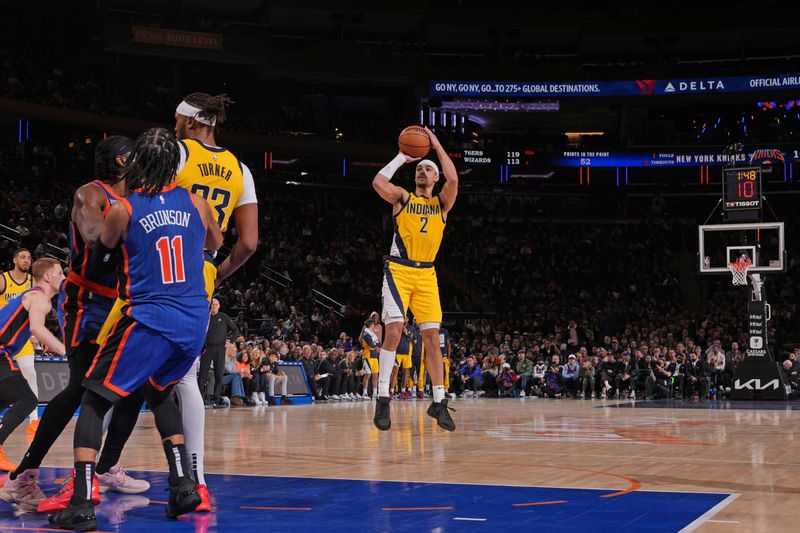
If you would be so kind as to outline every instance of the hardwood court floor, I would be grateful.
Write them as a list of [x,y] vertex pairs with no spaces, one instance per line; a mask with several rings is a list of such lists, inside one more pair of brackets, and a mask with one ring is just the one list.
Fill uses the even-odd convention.
[[[309,406],[244,408],[206,411],[206,473],[287,477],[422,482],[564,488],[603,489],[601,498],[634,501],[635,496],[648,494],[655,499],[646,505],[659,506],[659,497],[650,491],[664,492],[663,505],[684,505],[667,499],[667,493],[721,493],[721,503],[692,522],[691,527],[703,532],[752,532],[799,531],[795,512],[800,502],[800,412],[791,404],[769,405],[773,410],[750,408],[675,408],[673,404],[637,402],[635,408],[620,408],[630,402],[526,399],[471,399],[451,401],[458,429],[452,434],[439,429],[425,413],[429,400],[392,402],[393,430],[383,433],[371,426],[372,402],[332,403]],[[165,470],[165,463],[151,414],[144,413],[122,457],[128,470]],[[44,466],[71,466],[72,423],[51,451]],[[24,432],[21,427],[7,442],[8,458],[18,459],[24,451]],[[562,495],[541,501],[509,505],[548,505],[549,513],[572,497]],[[215,479],[209,483],[213,492],[220,493],[226,478]],[[264,484],[262,499],[270,501],[270,483]]]

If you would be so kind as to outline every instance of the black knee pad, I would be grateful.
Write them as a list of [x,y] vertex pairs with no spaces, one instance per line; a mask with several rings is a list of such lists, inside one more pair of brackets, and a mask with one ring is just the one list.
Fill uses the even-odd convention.
[[74,446],[99,450],[102,442],[102,425],[104,417],[108,410],[112,407],[113,403],[91,390],[86,390],[83,395],[81,406],[81,412],[75,429],[74,442]]

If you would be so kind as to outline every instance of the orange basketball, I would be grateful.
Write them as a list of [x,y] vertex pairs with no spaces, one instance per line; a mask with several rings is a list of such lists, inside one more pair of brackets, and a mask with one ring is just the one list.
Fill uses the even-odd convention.
[[398,145],[401,152],[411,157],[424,157],[430,151],[431,145],[430,139],[425,129],[420,126],[408,126],[400,134],[398,140]]

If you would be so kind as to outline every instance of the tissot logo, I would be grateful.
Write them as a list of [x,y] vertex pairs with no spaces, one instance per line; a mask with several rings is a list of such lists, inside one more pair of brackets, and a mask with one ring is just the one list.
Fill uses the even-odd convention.
[[651,95],[655,89],[656,80],[636,80],[637,85],[644,95]]

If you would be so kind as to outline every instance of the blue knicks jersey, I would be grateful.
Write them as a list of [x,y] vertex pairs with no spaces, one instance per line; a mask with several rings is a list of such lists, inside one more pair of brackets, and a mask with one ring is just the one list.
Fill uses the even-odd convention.
[[[34,290],[41,291],[41,288],[33,288],[23,292],[8,302],[0,311],[0,352],[8,356],[12,357],[18,354],[25,344],[31,338],[29,315],[22,302],[25,294]],[[16,365],[12,363],[12,369],[17,369]]]
[[[57,312],[59,324],[65,344],[73,347],[86,340],[95,340],[117,297],[117,275],[113,272],[101,275],[92,272],[90,262],[91,250],[83,240],[75,222],[69,222],[70,240],[70,259],[69,266],[70,274],[60,288],[58,298]],[[102,181],[96,180],[89,183],[102,190],[106,197],[106,203],[102,211],[104,217],[114,203],[121,197]]]
[[199,212],[195,206],[190,192],[173,185],[151,196],[136,191],[122,200],[131,215],[130,225],[122,248],[123,268],[119,270],[119,295],[127,302],[122,311],[140,323],[163,335],[190,356],[199,355],[203,345],[209,318],[209,310],[203,274],[206,229]]

